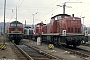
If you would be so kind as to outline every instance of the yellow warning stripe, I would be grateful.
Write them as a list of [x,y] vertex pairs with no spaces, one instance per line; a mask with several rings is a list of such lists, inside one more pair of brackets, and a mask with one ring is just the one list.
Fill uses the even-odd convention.
[[4,50],[5,48],[6,50],[6,45],[0,45],[0,49]]
[[54,48],[54,45],[53,44],[49,44],[48,48],[50,49]]

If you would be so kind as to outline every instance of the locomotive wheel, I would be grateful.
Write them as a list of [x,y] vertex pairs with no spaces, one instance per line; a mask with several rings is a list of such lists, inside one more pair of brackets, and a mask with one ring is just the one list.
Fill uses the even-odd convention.
[[14,40],[10,41],[14,43]]
[[58,45],[58,37],[53,37],[53,41],[55,45]]
[[59,37],[58,40],[58,45],[61,45],[61,42]]
[[81,42],[82,44],[86,44],[86,43],[83,39]]
[[74,42],[73,46],[75,49],[76,45],[76,42]]
[[19,42],[14,43],[18,45],[19,45]]
[[69,43],[66,39],[66,46],[69,47]]
[[15,44],[18,45],[19,45],[19,42],[18,41],[14,41]]
[[74,44],[73,46],[75,49],[76,45],[76,44]]

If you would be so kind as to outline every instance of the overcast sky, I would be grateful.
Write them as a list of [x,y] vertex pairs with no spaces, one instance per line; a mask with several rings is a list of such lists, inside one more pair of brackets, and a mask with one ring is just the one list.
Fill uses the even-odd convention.
[[[82,16],[86,17],[84,19],[84,23],[86,26],[90,26],[90,22],[89,24],[90,18],[90,7],[89,9],[90,5],[90,1],[88,0],[72,0],[74,1],[70,0],[6,0],[6,22],[10,22],[15,20],[16,16],[16,5],[17,7],[17,15],[18,21],[22,22],[23,23],[24,23],[26,19],[27,24],[33,24],[33,15],[31,14],[34,14],[34,20],[35,24],[40,22],[42,21],[46,23],[49,23],[50,22],[50,18],[55,15],[58,14],[63,13],[63,8],[55,5],[60,5],[62,6],[64,2],[75,2],[73,3],[66,3],[66,6],[73,7],[71,8],[66,7],[66,14],[71,14],[69,15],[74,14],[76,15],[74,16],[80,17],[80,16],[84,17]],[[3,22],[4,18],[3,20],[4,12],[4,0],[0,0],[0,22]],[[80,2],[81,2],[83,3],[78,3]],[[75,3],[76,1],[77,3]],[[38,14],[35,14],[36,13]]]

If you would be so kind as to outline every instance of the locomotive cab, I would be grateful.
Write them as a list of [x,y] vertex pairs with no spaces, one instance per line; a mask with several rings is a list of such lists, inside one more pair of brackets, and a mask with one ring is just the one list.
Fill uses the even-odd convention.
[[12,21],[14,22],[11,22],[8,28],[8,37],[10,41],[14,40],[14,43],[19,44],[20,41],[23,37],[23,32],[24,34],[23,28],[23,24],[17,21]]
[[28,27],[24,27],[24,38],[27,38],[32,39],[32,37],[34,29],[32,27],[26,26]]

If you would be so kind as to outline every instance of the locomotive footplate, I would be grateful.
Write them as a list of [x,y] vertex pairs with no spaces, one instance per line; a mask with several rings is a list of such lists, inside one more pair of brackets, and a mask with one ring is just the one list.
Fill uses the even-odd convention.
[[11,42],[13,39],[15,44],[19,44],[20,40],[24,37],[23,36],[22,34],[9,34],[9,36],[8,37]]

